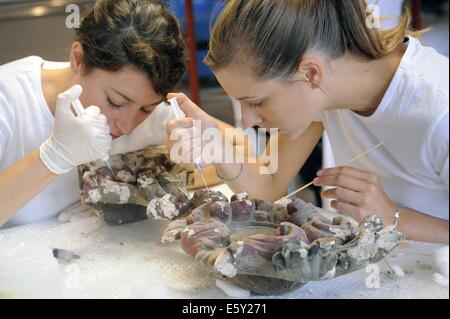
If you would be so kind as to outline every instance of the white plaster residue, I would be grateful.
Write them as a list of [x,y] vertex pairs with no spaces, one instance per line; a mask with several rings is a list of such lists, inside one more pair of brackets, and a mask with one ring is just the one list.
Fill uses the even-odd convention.
[[130,191],[127,187],[123,186],[113,183],[108,183],[106,187],[103,188],[104,193],[106,194],[110,193],[114,193],[119,195],[119,199],[121,205],[127,203],[130,197]]
[[116,178],[120,181],[127,183],[129,183],[133,181],[134,180],[134,176],[129,172],[125,170],[121,170],[116,174]]
[[89,198],[91,199],[92,203],[97,203],[101,198],[101,197],[100,193],[98,189],[92,189],[88,191]]
[[333,269],[326,273],[322,279],[323,280],[331,279],[335,277],[336,273],[336,267],[333,267]]
[[188,232],[187,237],[190,238],[194,235],[196,234],[195,230],[191,228],[188,230]]
[[153,178],[150,178],[146,176],[141,176],[139,179],[140,186],[143,188],[148,188],[153,184],[154,180]]

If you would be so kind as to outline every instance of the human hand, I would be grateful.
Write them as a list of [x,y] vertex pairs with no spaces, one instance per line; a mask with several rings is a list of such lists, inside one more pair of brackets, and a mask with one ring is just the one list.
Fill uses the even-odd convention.
[[46,141],[41,144],[40,151],[40,156],[41,160],[47,167],[51,171],[56,174],[62,174],[66,173],[76,166],[107,157],[111,147],[112,139],[106,117],[102,114],[97,106],[90,106],[84,110],[81,114],[74,115],[71,107],[72,103],[80,97],[82,90],[81,85],[75,85],[68,90],[58,95],[56,104],[55,117],[55,123],[52,134]]
[[318,172],[318,177],[314,179],[314,186],[336,187],[322,192],[322,196],[327,199],[332,199],[331,206],[335,209],[354,218],[360,223],[365,216],[375,214],[382,218],[384,221],[389,222],[394,219],[394,213],[397,208],[396,204],[388,197],[384,191],[379,178],[376,174],[366,171],[351,167],[341,167],[326,169]]

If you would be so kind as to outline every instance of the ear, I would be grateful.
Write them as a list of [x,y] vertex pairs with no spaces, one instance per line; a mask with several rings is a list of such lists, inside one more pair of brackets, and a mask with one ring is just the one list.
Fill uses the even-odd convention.
[[82,45],[79,41],[75,41],[72,45],[71,47],[70,54],[70,61],[71,67],[75,74],[76,73],[81,73],[84,67],[84,54]]
[[320,59],[309,57],[311,58],[306,58],[302,60],[298,68],[297,74],[295,76],[296,80],[307,82],[311,84],[315,88],[321,87],[323,79],[323,67]]

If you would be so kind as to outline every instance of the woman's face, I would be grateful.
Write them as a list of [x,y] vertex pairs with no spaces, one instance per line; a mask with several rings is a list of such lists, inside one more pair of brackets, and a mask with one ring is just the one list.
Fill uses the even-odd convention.
[[123,135],[128,135],[147,118],[162,101],[162,97],[155,92],[150,81],[145,73],[132,66],[125,66],[118,71],[113,72],[95,69],[84,75],[80,72],[76,74],[74,82],[83,86],[83,92],[80,99],[85,108],[91,105],[98,106],[103,114],[107,117],[110,128],[111,136],[115,139]]
[[228,67],[215,72],[217,79],[228,94],[236,99],[241,103],[243,124],[247,127],[257,126],[268,129],[273,128],[277,128],[281,134],[290,139],[296,139],[307,129],[316,117],[319,112],[325,109],[326,105],[326,101],[320,89],[314,88],[306,81],[304,76],[295,76],[290,80],[275,80],[263,81],[259,80],[249,72],[245,72],[242,68],[232,67]]

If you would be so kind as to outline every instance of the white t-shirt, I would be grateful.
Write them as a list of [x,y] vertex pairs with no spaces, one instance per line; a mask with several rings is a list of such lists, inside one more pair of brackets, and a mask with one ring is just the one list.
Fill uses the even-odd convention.
[[354,167],[373,172],[377,174],[386,193],[395,203],[444,220],[449,220],[449,60],[431,48],[425,47],[415,38],[409,37],[407,50],[395,75],[381,103],[375,113],[369,117],[360,116],[350,110],[334,110],[323,112],[320,116],[330,140],[337,166],[342,165],[371,147],[383,142],[383,146],[361,159],[353,163]]
[[[48,62],[39,57],[32,56],[0,66],[0,173],[29,154],[51,135],[54,125],[54,116],[50,111],[43,94],[41,83],[41,69],[66,67],[67,63]],[[11,226],[29,223],[56,216],[58,212],[79,200],[78,174],[76,168],[68,173],[60,176],[17,213],[5,226]],[[130,135],[121,137],[113,142],[113,150],[117,153],[141,149],[149,145],[163,144],[165,135],[165,124],[171,113],[161,105]],[[23,188],[16,191],[27,191],[27,182],[23,180]]]

